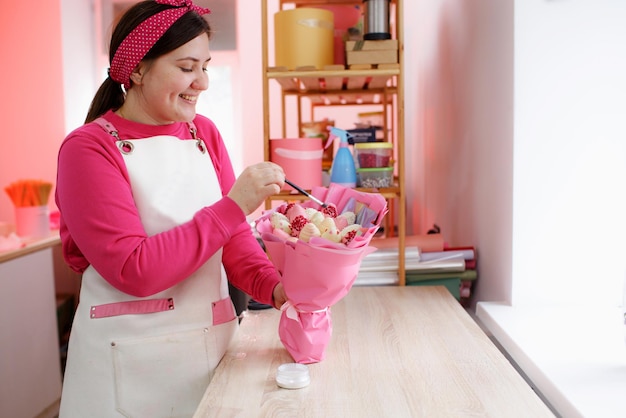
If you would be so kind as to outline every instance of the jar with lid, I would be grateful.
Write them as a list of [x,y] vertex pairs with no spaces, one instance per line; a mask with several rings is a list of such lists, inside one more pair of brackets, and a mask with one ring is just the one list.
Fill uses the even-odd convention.
[[359,168],[380,168],[393,166],[393,145],[389,142],[365,142],[363,143],[355,143],[354,145],[355,165]]
[[390,0],[363,0],[364,6],[364,34],[363,38],[366,40],[382,40],[391,39],[391,36],[389,28],[390,24]]

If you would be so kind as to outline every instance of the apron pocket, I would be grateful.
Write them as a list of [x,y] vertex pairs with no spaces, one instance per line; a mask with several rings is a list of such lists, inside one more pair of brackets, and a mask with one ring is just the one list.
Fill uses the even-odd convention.
[[139,418],[146,417],[152,418],[163,417],[189,417],[193,415],[208,385],[216,367],[225,351],[222,339],[226,336],[220,327],[209,327],[199,329],[168,334],[160,336],[119,340],[111,343],[114,370],[116,409],[127,417]]
[[229,296],[216,302],[213,302],[212,305],[213,325],[219,325],[233,320],[236,318],[236,314],[232,300]]

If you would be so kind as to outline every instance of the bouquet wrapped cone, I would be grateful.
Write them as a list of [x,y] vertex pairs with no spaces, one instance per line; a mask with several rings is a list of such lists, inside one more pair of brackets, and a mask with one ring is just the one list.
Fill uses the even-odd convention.
[[[276,234],[275,229],[270,220],[273,211],[266,212],[256,223],[256,227],[262,238],[269,257],[282,275],[282,282],[289,300],[283,306],[279,326],[280,340],[297,363],[313,363],[323,360],[326,347],[330,340],[332,332],[332,325],[330,307],[346,295],[356,279],[362,258],[377,249],[368,245],[378,229],[387,210],[386,200],[379,194],[361,192],[334,184],[327,188],[320,187],[312,190],[312,194],[319,199],[336,207],[339,214],[347,211],[354,212],[361,227],[360,234],[346,243],[330,241],[321,237],[313,237],[308,242],[281,234]],[[306,202],[301,206],[315,208],[319,206],[313,202]]]

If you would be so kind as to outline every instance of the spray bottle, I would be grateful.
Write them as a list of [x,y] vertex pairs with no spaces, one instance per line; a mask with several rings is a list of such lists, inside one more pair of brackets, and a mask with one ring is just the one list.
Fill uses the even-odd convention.
[[348,137],[351,135],[346,131],[335,127],[329,127],[330,133],[329,140],[326,146],[328,146],[333,143],[335,139],[340,138],[340,143],[339,148],[333,160],[331,171],[330,182],[339,184],[345,187],[356,188],[356,168],[352,154],[349,149]]

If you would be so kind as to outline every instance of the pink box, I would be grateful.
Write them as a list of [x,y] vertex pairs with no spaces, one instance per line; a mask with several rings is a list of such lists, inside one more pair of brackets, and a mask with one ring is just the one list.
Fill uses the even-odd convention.
[[[323,151],[322,138],[318,137],[314,138],[294,138],[270,139],[270,160],[275,163],[281,166],[285,172],[287,179],[304,189],[310,190],[314,187],[318,187],[322,185],[322,159]],[[291,190],[291,187],[285,184],[284,189]]]

